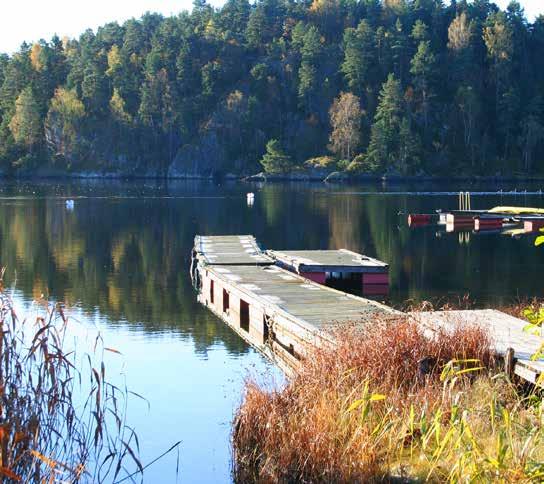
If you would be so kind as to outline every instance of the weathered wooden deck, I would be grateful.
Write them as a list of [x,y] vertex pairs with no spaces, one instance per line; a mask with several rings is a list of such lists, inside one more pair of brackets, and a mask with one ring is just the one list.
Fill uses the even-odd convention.
[[305,325],[311,325],[313,329],[338,324],[336,323],[370,318],[375,315],[392,312],[390,308],[377,302],[341,292],[313,282],[286,270],[273,265],[264,267],[248,266],[208,267],[208,272],[226,285],[234,285],[249,298],[261,301],[266,308],[274,312],[281,312]]
[[247,341],[271,358],[287,373],[295,371],[301,359],[310,347],[333,343],[331,330],[348,322],[371,322],[379,316],[398,314],[394,310],[382,304],[315,283],[306,278],[275,265],[273,259],[262,252],[252,236],[204,237],[196,236],[195,241],[193,267],[191,272],[193,280],[199,291],[199,301],[211,310]]
[[247,265],[264,265],[273,264],[273,260],[262,251],[258,245],[254,237],[250,235],[234,235],[230,236],[195,236],[194,248],[198,259],[207,264],[222,265],[230,265],[234,264]]
[[284,251],[270,250],[266,252],[274,259],[280,263],[294,268],[298,273],[315,272],[339,272],[362,273],[383,273],[388,271],[388,264],[373,258],[366,256],[344,249],[338,250],[314,250]]
[[[198,299],[247,341],[273,360],[287,373],[295,372],[300,361],[311,347],[335,343],[331,331],[347,323],[370,324],[378,319],[398,317],[401,313],[383,304],[339,291],[312,281],[298,274],[274,265],[274,259],[279,254],[286,256],[292,252],[273,252],[274,258],[265,254],[252,236],[200,237],[196,236],[191,274],[199,293]],[[477,324],[488,330],[498,355],[514,354],[513,373],[530,382],[536,383],[544,372],[544,361],[531,361],[531,357],[544,343],[544,337],[531,335],[523,331],[524,321],[495,310],[472,310],[410,313],[431,335],[441,327],[448,328],[463,324]],[[339,254],[330,254],[326,251],[295,251],[294,257],[301,263],[306,260],[326,271],[337,266]],[[340,257],[356,258],[346,253]]]
[[544,343],[544,337],[530,334],[522,330],[528,323],[500,311],[487,309],[483,310],[437,311],[432,312],[410,313],[430,334],[441,328],[451,328],[461,325],[477,325],[485,329],[492,339],[496,353],[501,356],[505,357],[509,349],[513,350],[514,361],[513,372],[520,377],[532,383],[536,383],[540,375],[544,374],[544,361],[531,361],[531,355],[535,354]]

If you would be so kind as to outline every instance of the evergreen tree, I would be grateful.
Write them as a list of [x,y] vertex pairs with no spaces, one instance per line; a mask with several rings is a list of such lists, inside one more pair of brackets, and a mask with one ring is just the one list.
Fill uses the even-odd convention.
[[534,114],[529,114],[522,120],[521,127],[521,134],[519,138],[519,142],[522,152],[524,169],[527,173],[531,173],[533,166],[533,158],[536,147],[544,141],[544,127],[539,118],[539,117]]
[[[512,90],[509,94],[509,81],[512,65],[512,58],[514,51],[512,32],[507,22],[505,14],[502,11],[491,16],[488,20],[487,25],[484,29],[484,38],[488,53],[488,57],[492,59],[493,65],[493,79],[495,87],[495,111],[496,117],[500,117],[498,130],[507,136],[504,145],[504,155],[507,155],[509,147],[512,116],[514,109],[514,94]],[[501,107],[505,108],[509,111],[505,115],[501,113]]]
[[419,139],[416,133],[412,130],[408,119],[404,117],[401,122],[398,136],[399,154],[397,162],[397,166],[400,173],[404,175],[410,174],[414,174],[420,163],[421,147]]
[[15,112],[9,126],[14,139],[18,143],[26,147],[31,152],[41,139],[43,131],[43,126],[38,106],[31,89],[27,86],[18,97],[15,104]]
[[394,72],[402,84],[404,81],[405,75],[407,71],[407,67],[409,56],[409,45],[407,36],[404,31],[404,27],[400,18],[397,18],[392,34],[392,43],[390,48],[394,67]]
[[377,165],[387,169],[396,165],[398,160],[399,152],[398,134],[400,130],[402,115],[402,95],[399,81],[395,78],[394,74],[390,74],[380,90],[379,102],[371,130],[371,136],[367,154],[368,158]]
[[311,112],[313,96],[317,90],[318,84],[318,71],[317,67],[322,50],[321,43],[321,38],[319,32],[315,26],[309,27],[304,35],[301,50],[302,60],[299,72],[299,87],[298,94],[303,106],[306,106]]
[[421,110],[423,114],[425,133],[428,129],[429,121],[430,102],[432,97],[431,86],[433,82],[435,74],[435,68],[436,60],[430,46],[430,41],[420,41],[418,49],[411,62],[411,66],[410,73],[412,74],[417,93],[420,99]]
[[270,139],[266,145],[266,152],[260,162],[267,173],[274,174],[285,173],[293,168],[292,160],[283,150],[278,140],[274,139]]
[[350,90],[356,95],[361,96],[370,88],[374,77],[372,73],[375,59],[374,32],[366,20],[362,20],[356,29],[350,28],[346,29],[344,33],[344,61],[340,67],[345,77]]

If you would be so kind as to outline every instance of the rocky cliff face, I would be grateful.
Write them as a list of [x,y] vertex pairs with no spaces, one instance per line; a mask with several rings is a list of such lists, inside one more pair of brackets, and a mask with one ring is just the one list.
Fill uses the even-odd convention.
[[201,177],[206,178],[211,177],[220,172],[226,167],[228,163],[226,151],[219,141],[216,133],[212,131],[206,134],[193,144],[188,144],[181,147],[169,167],[166,175],[171,178]]

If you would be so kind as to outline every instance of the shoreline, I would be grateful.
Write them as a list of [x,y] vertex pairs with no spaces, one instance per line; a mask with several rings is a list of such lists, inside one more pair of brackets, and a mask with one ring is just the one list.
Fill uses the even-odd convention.
[[131,174],[117,173],[80,172],[76,173],[46,173],[24,174],[0,174],[0,180],[94,180],[100,179],[117,180],[150,180],[173,181],[181,180],[224,181],[251,183],[281,183],[285,182],[308,183],[343,184],[347,185],[365,182],[372,183],[381,183],[400,184],[410,182],[444,183],[455,182],[476,182],[491,183],[524,182],[535,183],[544,182],[544,176],[525,176],[505,175],[481,176],[477,175],[469,176],[455,176],[433,175],[416,176],[384,175],[362,175],[348,176],[338,172],[334,172],[327,175],[310,173],[280,174],[269,175],[262,173],[251,175],[239,175],[228,173],[223,175],[217,174],[204,175],[190,174],[173,176],[153,174]]

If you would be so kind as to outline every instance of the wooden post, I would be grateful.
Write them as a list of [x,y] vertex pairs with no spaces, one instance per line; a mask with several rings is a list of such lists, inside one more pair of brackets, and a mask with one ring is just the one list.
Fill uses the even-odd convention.
[[506,351],[504,359],[505,367],[505,372],[508,376],[511,379],[514,373],[514,353],[515,355],[514,349],[510,347]]

